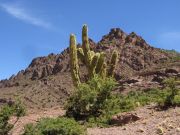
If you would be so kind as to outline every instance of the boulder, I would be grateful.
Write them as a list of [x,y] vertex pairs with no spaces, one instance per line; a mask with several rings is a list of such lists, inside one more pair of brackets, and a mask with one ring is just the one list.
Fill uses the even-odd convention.
[[135,114],[131,113],[122,113],[115,115],[111,118],[110,123],[112,125],[122,125],[137,121],[138,120],[140,120],[140,117]]

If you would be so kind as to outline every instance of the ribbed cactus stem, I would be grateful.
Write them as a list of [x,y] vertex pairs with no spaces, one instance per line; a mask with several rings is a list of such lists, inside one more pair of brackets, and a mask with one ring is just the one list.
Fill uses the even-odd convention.
[[79,72],[79,68],[77,54],[77,52],[76,39],[75,35],[71,34],[70,37],[70,62],[71,70],[71,74],[73,81],[73,82],[76,87],[79,86],[80,82]]
[[99,53],[96,53],[92,59],[91,64],[89,70],[89,74],[91,79],[92,78],[95,76],[96,72],[95,73],[96,66],[98,62],[100,55]]
[[106,78],[107,74],[107,64],[104,62],[101,70],[100,71],[99,75],[104,79]]
[[81,61],[82,62],[85,64],[85,62],[84,53],[82,48],[78,48],[77,52],[78,56],[78,57]]
[[102,70],[104,62],[105,62],[105,53],[103,52],[101,52],[100,55],[96,68],[96,74],[100,74],[98,73]]
[[83,25],[82,32],[82,46],[85,54],[86,52],[86,55],[89,50],[90,50],[88,36],[88,29],[87,25]]
[[88,29],[87,25],[83,25],[82,32],[82,48],[84,53],[85,59],[85,60],[87,67],[90,66],[91,58],[90,56],[92,55],[89,54],[90,50],[89,44],[88,33]]
[[115,68],[117,63],[118,53],[115,49],[112,54],[111,59],[109,64],[109,68],[108,75],[112,77],[114,76],[114,74]]

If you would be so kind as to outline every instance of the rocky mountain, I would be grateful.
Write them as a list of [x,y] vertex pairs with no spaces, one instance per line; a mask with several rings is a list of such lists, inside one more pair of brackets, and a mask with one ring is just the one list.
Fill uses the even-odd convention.
[[[162,80],[167,77],[174,76],[180,77],[180,54],[176,52],[163,50],[150,46],[144,39],[133,32],[129,34],[127,34],[118,28],[112,28],[108,34],[103,36],[101,40],[97,44],[91,39],[89,39],[91,48],[97,52],[105,51],[107,55],[107,59],[109,59],[112,52],[115,48],[120,54],[115,76],[119,84],[119,85],[116,91],[126,91],[130,89],[148,89],[154,87],[162,87]],[[54,54],[52,53],[44,57],[40,57],[33,59],[29,66],[24,70],[20,71],[17,75],[13,75],[8,79],[0,81],[0,103],[7,102],[17,96],[21,97],[24,101],[27,106],[32,108],[35,107],[49,107],[58,105],[63,103],[73,89],[72,80],[71,80],[69,64],[69,50],[68,48],[59,54]],[[82,64],[81,67],[81,79],[83,79],[86,72],[86,70]]]

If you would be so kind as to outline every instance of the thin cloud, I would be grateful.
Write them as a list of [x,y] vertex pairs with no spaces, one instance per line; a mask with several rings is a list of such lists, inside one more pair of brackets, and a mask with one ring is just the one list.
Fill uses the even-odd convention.
[[12,16],[18,19],[33,25],[41,27],[48,29],[51,29],[52,27],[52,25],[50,23],[43,20],[38,17],[38,18],[34,16],[31,14],[30,14],[23,8],[14,4],[1,4],[0,7],[1,5],[2,9],[5,9],[3,10]]

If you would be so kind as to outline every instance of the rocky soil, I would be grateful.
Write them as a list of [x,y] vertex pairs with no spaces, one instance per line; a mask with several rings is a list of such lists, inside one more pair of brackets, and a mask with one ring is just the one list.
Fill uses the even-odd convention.
[[173,108],[167,109],[169,110],[156,111],[153,106],[144,106],[146,107],[139,108],[135,111],[131,112],[133,113],[140,117],[140,120],[138,120],[135,122],[130,123],[122,126],[116,126],[108,128],[89,128],[88,130],[88,134],[91,135],[156,135],[160,134],[167,135],[180,135],[180,109],[179,107]]
[[[126,113],[124,113],[124,115],[129,114],[129,113],[134,114],[140,118],[136,120],[121,126],[114,126],[107,128],[88,128],[88,135],[156,135],[160,134],[167,135],[179,135],[180,133],[180,107],[171,108],[167,110],[162,110],[160,111],[156,110],[154,105],[149,105],[147,106],[138,108],[134,111]],[[31,111],[30,110],[28,115],[20,118],[16,123],[14,127],[9,134],[14,135],[19,135],[24,132],[23,131],[23,127],[28,123],[35,123],[41,118],[45,117],[49,117],[53,118],[64,115],[65,111],[58,107],[56,107],[49,109],[45,109],[42,111],[35,110]],[[10,121],[12,123],[16,122],[16,117],[12,117]]]

